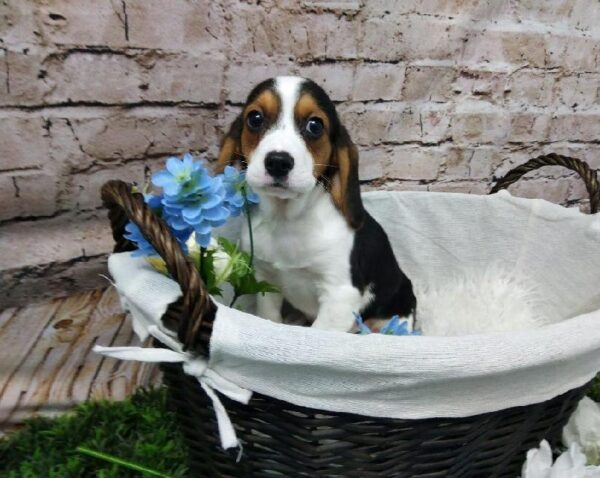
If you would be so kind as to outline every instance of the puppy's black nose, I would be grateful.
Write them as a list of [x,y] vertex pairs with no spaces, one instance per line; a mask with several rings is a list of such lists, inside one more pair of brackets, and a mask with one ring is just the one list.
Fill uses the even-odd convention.
[[265,160],[265,167],[269,175],[270,175],[274,178],[284,178],[294,166],[294,160],[292,156],[286,152],[275,151],[267,154]]

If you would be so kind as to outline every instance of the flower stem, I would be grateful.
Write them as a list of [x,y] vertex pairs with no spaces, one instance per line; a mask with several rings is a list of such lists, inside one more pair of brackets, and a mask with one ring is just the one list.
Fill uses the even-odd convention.
[[[254,242],[253,237],[252,224],[250,214],[250,207],[247,198],[246,191],[242,189],[242,195],[244,199],[244,212],[246,216],[248,225],[250,246],[250,255],[249,264],[251,271],[253,267],[254,251]],[[235,290],[234,295],[229,307],[233,307],[235,303],[239,297],[239,294]]]
[[153,477],[164,478],[170,478],[168,475],[122,459],[84,447],[80,446],[75,449],[81,453],[96,458],[131,469]]
[[254,246],[252,226],[250,214],[250,209],[249,204],[247,200],[245,192],[243,193],[244,199],[244,209],[247,219],[248,227],[249,231],[250,251],[250,267],[252,268],[253,264],[254,254]]

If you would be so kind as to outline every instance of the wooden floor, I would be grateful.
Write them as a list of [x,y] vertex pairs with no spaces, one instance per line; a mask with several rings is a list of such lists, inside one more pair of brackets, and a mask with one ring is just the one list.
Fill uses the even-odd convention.
[[118,296],[113,288],[80,294],[20,308],[14,308],[0,311],[0,436],[17,427],[26,418],[36,414],[51,415],[67,410],[75,404],[91,399],[122,399],[139,387],[158,383],[160,379],[157,366],[136,362],[120,361],[95,354],[91,349],[95,344],[108,345],[139,345],[129,322],[121,311]]

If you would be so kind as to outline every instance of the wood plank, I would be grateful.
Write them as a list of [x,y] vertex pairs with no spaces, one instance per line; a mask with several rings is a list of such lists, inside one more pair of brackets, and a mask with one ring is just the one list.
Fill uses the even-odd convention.
[[124,316],[121,312],[120,302],[117,295],[111,287],[102,293],[79,336],[73,341],[70,353],[53,383],[49,393],[49,402],[62,402],[79,403],[88,399],[91,385],[96,376],[102,361],[102,357],[91,350],[100,337],[110,343],[122,324]]
[[[157,364],[132,361],[117,361],[110,376],[108,387],[110,391],[110,398],[116,400],[121,400],[135,392],[139,387],[148,387],[154,385],[159,385],[156,381],[158,366]],[[114,342],[114,346],[127,345],[138,345],[148,347],[152,346],[152,338],[148,338],[142,345],[133,331],[129,318],[124,324]]]
[[11,320],[16,313],[18,309],[19,308],[9,308],[2,311],[0,311],[0,335],[2,332],[2,330],[7,323]]
[[11,381],[8,388],[11,392],[13,399],[18,397],[10,417],[5,417],[4,421],[19,422],[41,407],[48,401],[50,388],[61,368],[68,356],[73,340],[78,337],[100,297],[100,291],[93,291],[68,297],[61,301],[53,317],[17,372],[18,376],[23,378],[18,382]]
[[59,299],[48,302],[30,306],[18,310],[4,326],[0,332],[0,364],[1,370],[0,379],[0,425],[6,420],[18,403],[23,392],[27,390],[31,382],[31,374],[38,364],[26,361],[31,351],[53,317],[61,302]]
[[[132,393],[141,386],[148,386],[154,383],[145,380],[151,379],[156,376],[153,369],[157,367],[153,364],[143,364],[139,362],[131,361],[123,361],[105,357],[100,367],[91,389],[90,395],[90,399],[94,399],[109,398],[119,400]],[[141,346],[140,342],[135,335],[133,331],[131,322],[128,317],[123,322],[118,332],[110,343],[111,346],[122,346],[126,345]],[[102,345],[108,345],[105,341],[99,339],[98,343]],[[151,342],[149,340],[143,345],[147,345]]]

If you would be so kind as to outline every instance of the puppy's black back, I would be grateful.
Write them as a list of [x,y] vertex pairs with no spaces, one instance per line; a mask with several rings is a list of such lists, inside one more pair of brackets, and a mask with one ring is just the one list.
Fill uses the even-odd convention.
[[390,318],[394,315],[405,317],[413,313],[416,307],[416,300],[412,287],[412,283],[400,268],[397,262],[387,235],[381,226],[365,211],[364,221],[361,227],[356,230],[353,247],[350,258],[352,279],[353,285],[363,292],[370,286],[375,299],[361,311],[362,319],[377,318]]

